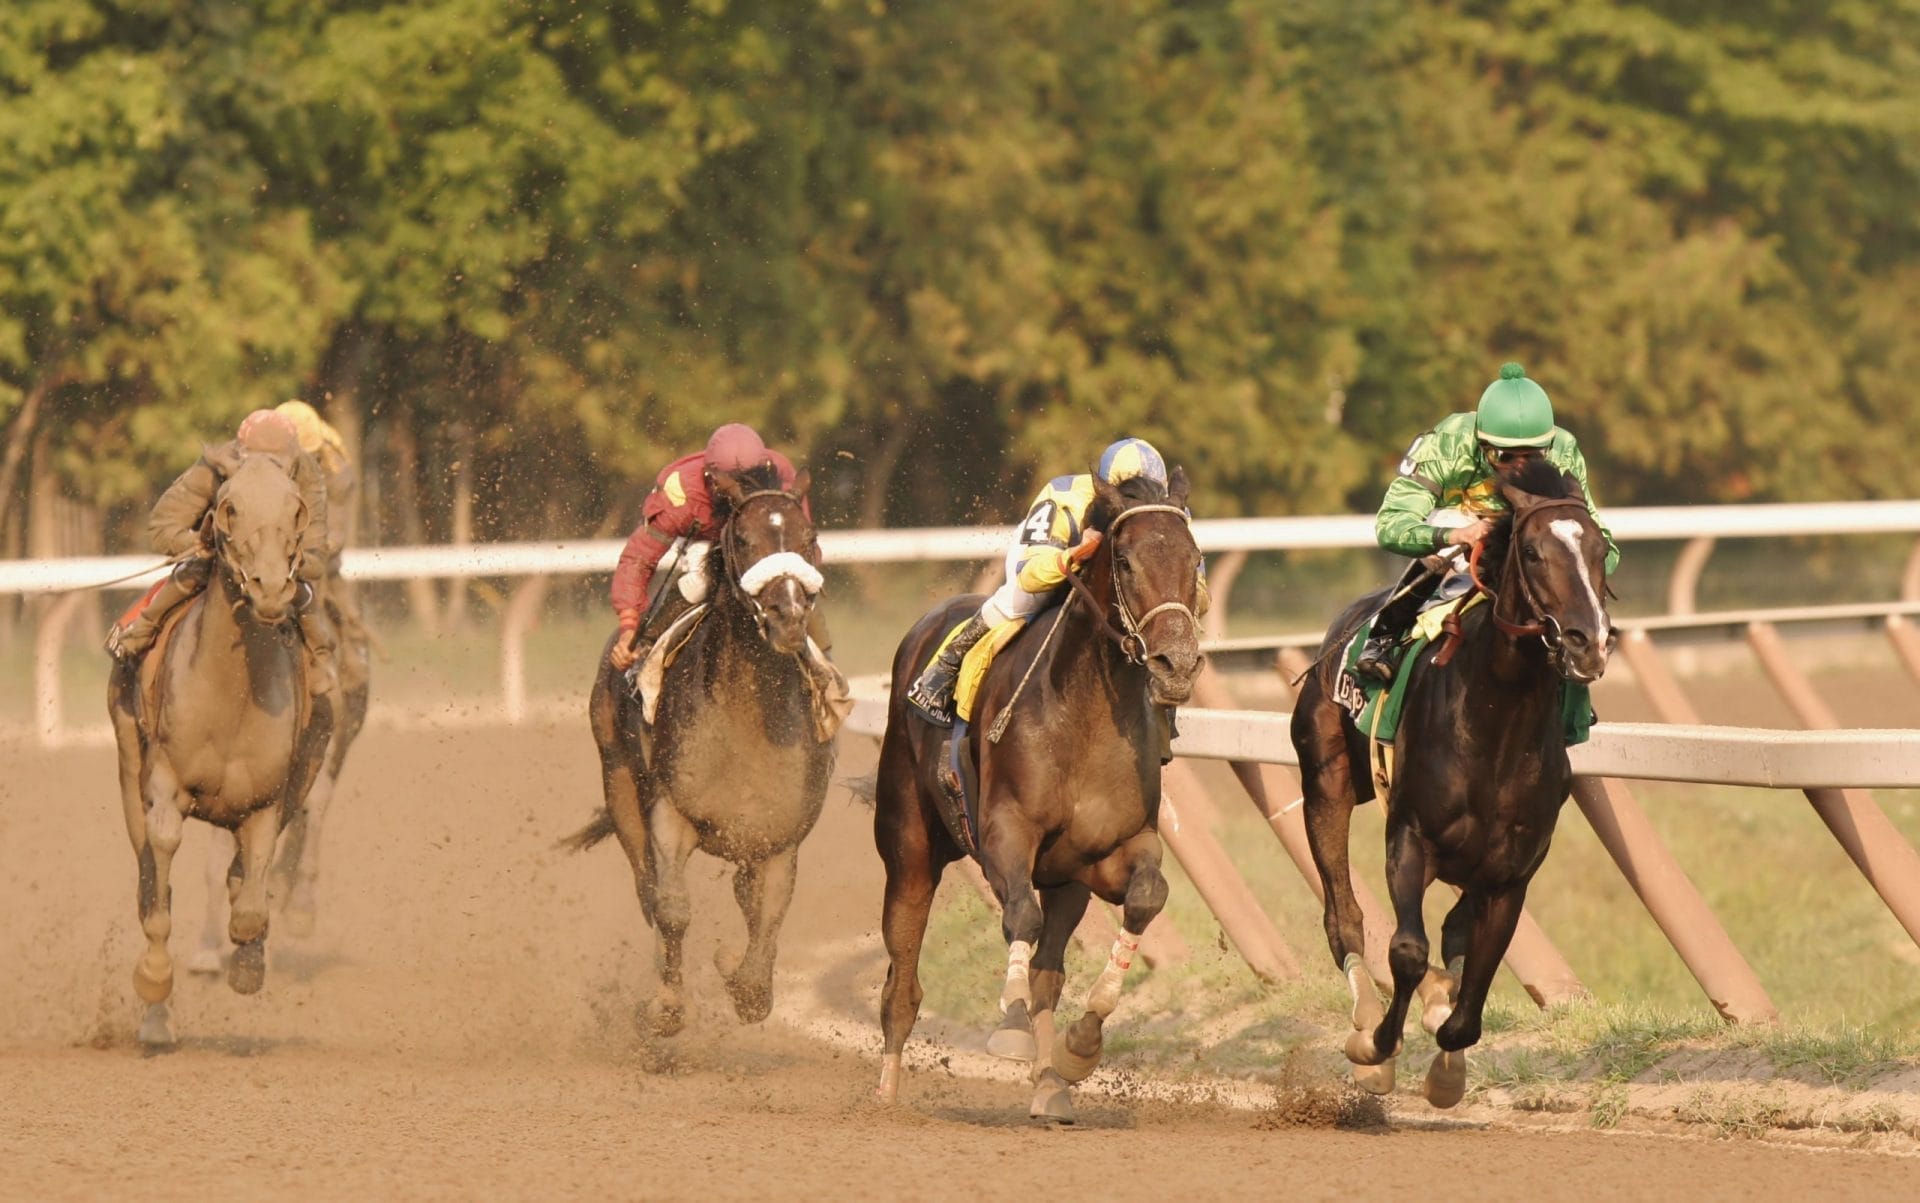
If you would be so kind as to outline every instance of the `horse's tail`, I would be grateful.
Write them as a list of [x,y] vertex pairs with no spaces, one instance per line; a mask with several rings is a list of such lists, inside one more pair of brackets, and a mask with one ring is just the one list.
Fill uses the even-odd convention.
[[856,777],[844,778],[841,783],[855,800],[870,809],[875,806],[877,795],[877,772]]
[[557,848],[574,852],[584,852],[617,833],[610,809],[603,806],[585,827],[558,842]]

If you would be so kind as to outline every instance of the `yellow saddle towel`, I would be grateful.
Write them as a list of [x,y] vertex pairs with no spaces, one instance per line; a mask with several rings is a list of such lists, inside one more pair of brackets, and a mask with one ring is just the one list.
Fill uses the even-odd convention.
[[973,704],[979,687],[996,656],[1026,625],[1025,619],[1014,618],[996,625],[969,651],[963,660],[957,679],[955,697],[955,714],[963,721],[971,722]]

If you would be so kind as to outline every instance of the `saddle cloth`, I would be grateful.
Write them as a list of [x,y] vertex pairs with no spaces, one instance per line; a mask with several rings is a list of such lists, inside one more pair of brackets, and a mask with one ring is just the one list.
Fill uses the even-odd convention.
[[[1342,658],[1343,670],[1336,679],[1335,700],[1347,710],[1359,731],[1382,744],[1394,743],[1408,686],[1414,676],[1413,667],[1433,641],[1440,637],[1446,616],[1486,602],[1485,594],[1472,593],[1464,601],[1459,597],[1443,598],[1421,611],[1405,639],[1398,645],[1393,680],[1388,685],[1352,670],[1371,628],[1371,620],[1362,624],[1345,648]],[[1594,718],[1588,686],[1567,680],[1562,687],[1562,719],[1567,747],[1587,742]]]

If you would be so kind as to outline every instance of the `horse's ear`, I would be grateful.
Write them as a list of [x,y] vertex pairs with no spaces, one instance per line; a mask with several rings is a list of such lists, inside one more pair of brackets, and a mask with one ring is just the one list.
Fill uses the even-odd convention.
[[1498,483],[1499,490],[1517,515],[1540,503],[1542,498],[1501,479]]
[[1093,483],[1097,508],[1104,512],[1108,520],[1126,508],[1126,500],[1119,488],[1107,481],[1096,472],[1093,476]]
[[1566,497],[1575,498],[1587,503],[1591,504],[1586,492],[1581,486],[1577,478],[1571,473],[1562,473],[1562,477],[1566,487]]
[[1190,491],[1190,484],[1183,467],[1176,465],[1171,470],[1168,485],[1168,503],[1186,509]]
[[811,483],[810,472],[802,467],[796,474],[789,492],[797,500],[804,500],[809,492]]
[[714,496],[730,510],[735,509],[745,500],[745,491],[740,481],[729,473],[713,473],[709,479]]
[[235,508],[231,500],[223,499],[214,507],[213,520],[215,529],[222,535],[231,535],[235,512]]

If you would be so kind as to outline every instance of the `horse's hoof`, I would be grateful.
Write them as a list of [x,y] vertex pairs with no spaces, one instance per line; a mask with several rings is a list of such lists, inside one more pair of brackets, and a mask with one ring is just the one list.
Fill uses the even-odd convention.
[[231,989],[238,994],[249,995],[256,993],[263,987],[266,974],[266,955],[264,938],[244,942],[236,946],[228,970],[228,979]]
[[1397,1048],[1382,1055],[1375,1040],[1375,1029],[1370,1028],[1350,1032],[1345,1044],[1344,1052],[1348,1060],[1357,1066],[1373,1065],[1393,1058],[1398,1052]]
[[193,973],[207,975],[218,975],[224,967],[221,949],[213,947],[199,947],[187,959],[187,969]]
[[235,909],[229,917],[228,935],[231,942],[237,946],[258,941],[265,936],[268,926],[268,915],[263,911],[243,911]]
[[1068,1082],[1052,1069],[1041,1072],[1035,1083],[1035,1090],[1030,1108],[1030,1118],[1066,1125],[1076,1122]]
[[163,1003],[171,995],[174,976],[171,960],[163,953],[157,954],[150,950],[137,962],[133,975],[135,992],[142,1001],[151,1004]]
[[875,1101],[886,1106],[896,1102],[902,1073],[901,1059],[897,1054],[883,1057],[880,1079],[875,1090]]
[[163,1049],[172,1047],[175,1043],[175,1037],[171,1027],[169,1011],[165,1004],[155,1002],[147,1007],[138,1031],[138,1040],[143,1047],[150,1049]]
[[770,1013],[772,1001],[770,984],[750,983],[740,984],[728,979],[726,985],[740,1021],[747,1024],[756,1024],[766,1019]]
[[1394,1091],[1396,1071],[1396,1059],[1389,1058],[1373,1066],[1357,1064],[1352,1065],[1352,1077],[1355,1084],[1368,1093],[1379,1096],[1389,1095]]
[[317,926],[316,912],[311,902],[302,903],[296,896],[282,913],[279,926],[284,933],[297,938],[303,938],[313,936]]
[[685,1012],[684,1005],[678,1001],[657,1001],[648,1008],[646,1022],[653,1035],[662,1038],[670,1038],[676,1036],[683,1030],[685,1023]]
[[1443,1052],[1434,1057],[1429,1067],[1425,1082],[1424,1093],[1427,1100],[1433,1107],[1441,1109],[1451,1108],[1459,1103],[1465,1094],[1467,1079],[1466,1055],[1463,1051]]
[[990,1054],[1003,1059],[1031,1063],[1037,1056],[1037,1045],[1027,1005],[1017,1000],[1009,1004],[1000,1025],[988,1038],[987,1049]]
[[1097,1031],[1094,1045],[1090,1054],[1076,1053],[1071,1047],[1074,1028],[1070,1027],[1057,1034],[1052,1045],[1050,1061],[1053,1071],[1067,1083],[1078,1083],[1087,1079],[1100,1064],[1102,1050]]

